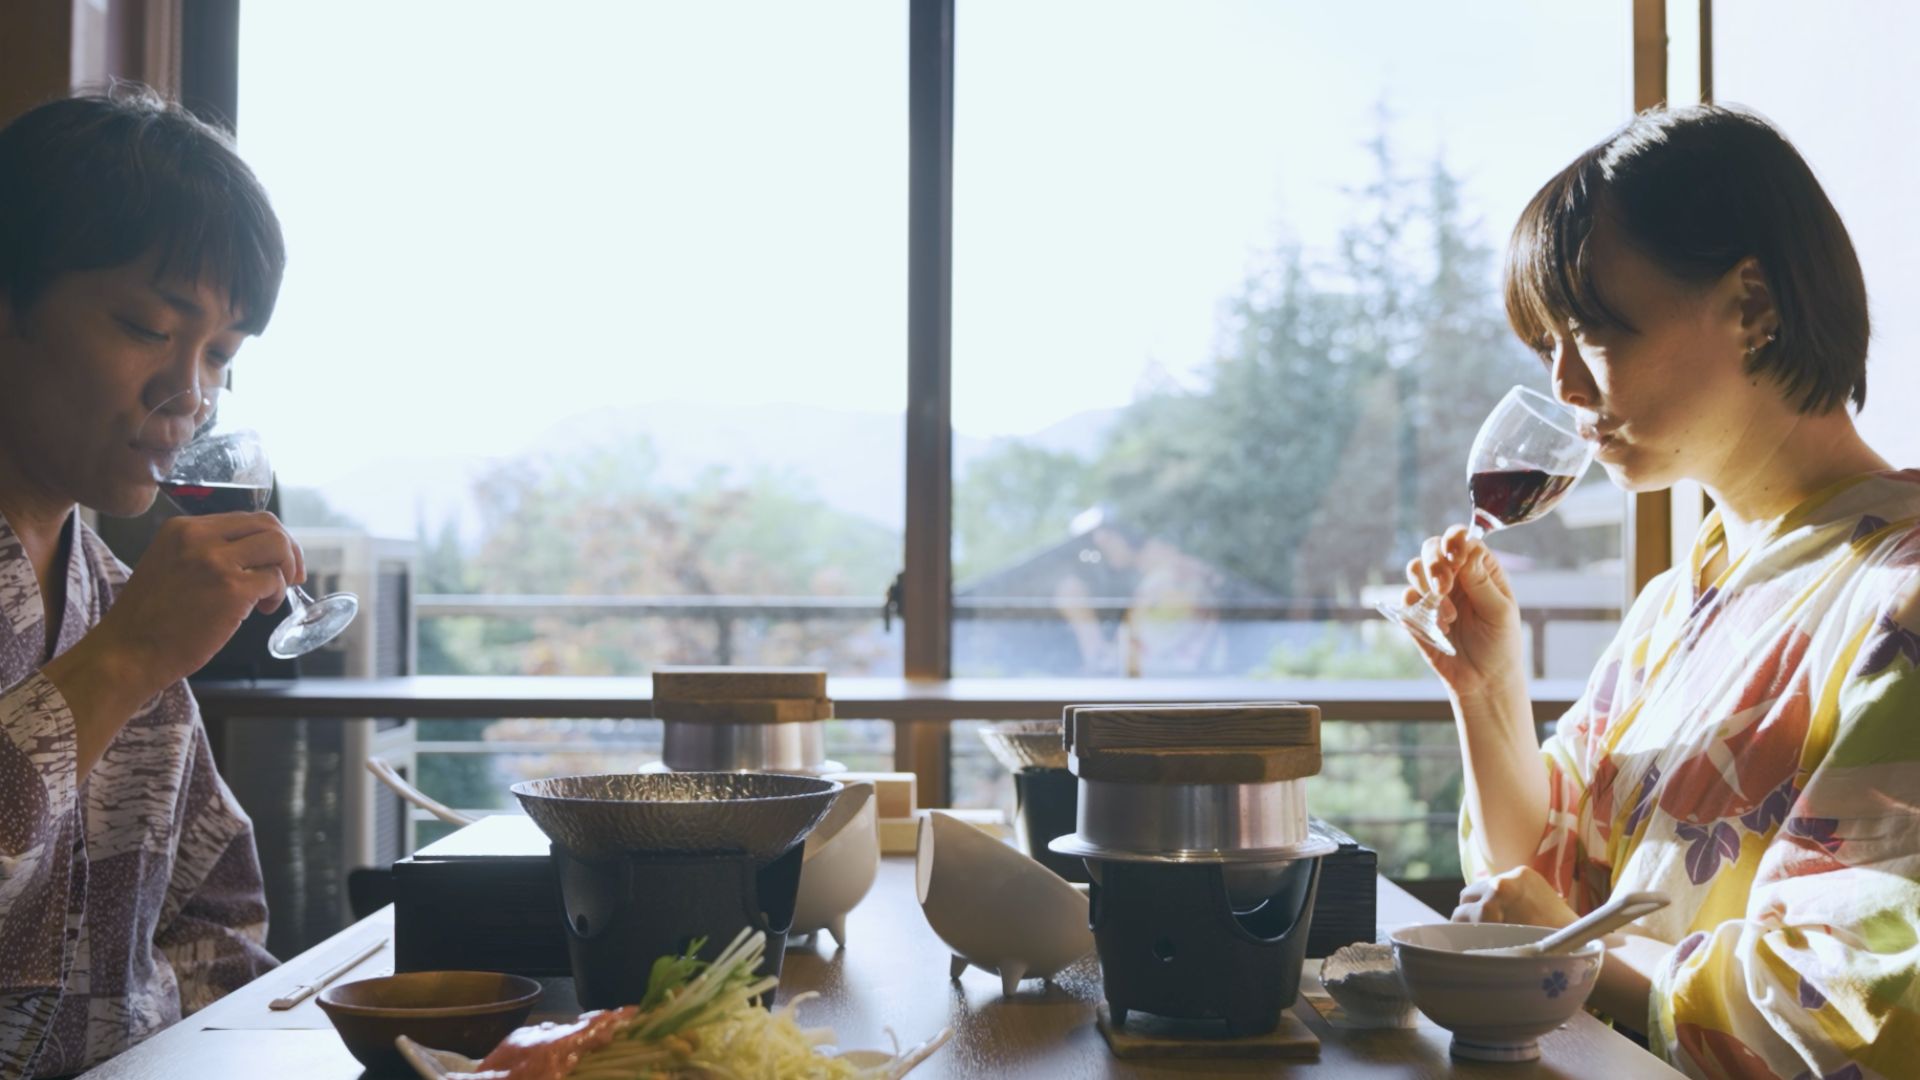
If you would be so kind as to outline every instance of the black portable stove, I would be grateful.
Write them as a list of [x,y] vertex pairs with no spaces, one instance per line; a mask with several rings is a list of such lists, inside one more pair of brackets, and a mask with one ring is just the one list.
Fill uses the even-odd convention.
[[1228,705],[1077,707],[1067,709],[1065,742],[1078,787],[1077,832],[1052,841],[1052,852],[1085,860],[1092,879],[1090,912],[1111,1023],[1122,1028],[1133,1011],[1176,1020],[1218,1022],[1230,1038],[1271,1033],[1295,998],[1312,928],[1322,857],[1339,850],[1335,839],[1310,827],[1304,781],[1319,770],[1318,709],[1292,703]]
[[1275,865],[1270,894],[1251,903],[1228,885],[1233,868],[1217,863],[1172,863],[1089,860],[1095,869],[1090,918],[1101,962],[1105,994],[1113,1023],[1124,1026],[1130,1010],[1189,1020],[1221,1020],[1229,1036],[1262,1034],[1275,1028],[1282,1011],[1296,999],[1320,871],[1320,858],[1307,857]]

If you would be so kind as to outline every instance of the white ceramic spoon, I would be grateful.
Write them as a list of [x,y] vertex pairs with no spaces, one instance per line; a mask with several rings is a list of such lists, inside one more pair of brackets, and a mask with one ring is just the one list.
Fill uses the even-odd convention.
[[1667,906],[1671,900],[1662,892],[1635,892],[1615,896],[1606,903],[1568,926],[1534,942],[1509,946],[1464,950],[1470,955],[1525,956],[1551,955],[1569,952],[1610,931]]

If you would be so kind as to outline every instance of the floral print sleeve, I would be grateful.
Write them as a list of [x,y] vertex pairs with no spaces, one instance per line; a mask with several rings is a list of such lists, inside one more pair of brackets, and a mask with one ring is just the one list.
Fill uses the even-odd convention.
[[[1541,751],[1548,775],[1548,818],[1542,838],[1530,864],[1580,911],[1597,907],[1610,893],[1609,810],[1614,797],[1613,771],[1604,752],[1604,738],[1611,725],[1616,701],[1631,694],[1631,685],[1644,675],[1644,658],[1636,665],[1635,656],[1644,652],[1644,638],[1635,630],[1656,618],[1671,590],[1673,574],[1669,573],[1652,582],[1623,621],[1623,627],[1597,663],[1579,700],[1557,722],[1554,734],[1543,742]],[[1460,854],[1464,875],[1469,881],[1488,876],[1494,870],[1489,854],[1477,843],[1472,822],[1463,808],[1460,818]]]

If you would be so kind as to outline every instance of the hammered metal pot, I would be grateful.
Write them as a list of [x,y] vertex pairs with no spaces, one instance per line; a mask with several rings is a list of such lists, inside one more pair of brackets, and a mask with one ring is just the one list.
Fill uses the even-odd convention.
[[557,845],[578,857],[594,859],[637,854],[732,854],[770,861],[798,844],[826,813],[843,785],[814,777],[777,774],[691,772],[570,776],[516,783],[510,788],[532,820]]

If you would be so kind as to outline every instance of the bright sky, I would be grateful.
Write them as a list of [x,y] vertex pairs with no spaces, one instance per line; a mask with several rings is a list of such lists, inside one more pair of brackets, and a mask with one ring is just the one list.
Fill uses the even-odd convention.
[[[327,4],[255,3],[243,10],[240,145],[276,198],[293,257],[275,324],[241,361],[240,390],[283,403],[269,437],[282,475],[298,485],[337,485],[389,457],[512,455],[571,418],[610,406],[719,400],[900,413],[905,395],[906,9],[905,1],[642,3],[336,2]],[[1025,434],[1084,410],[1124,405],[1153,365],[1184,373],[1209,357],[1218,305],[1283,234],[1324,249],[1348,214],[1343,189],[1370,176],[1362,148],[1383,102],[1409,169],[1443,154],[1496,245],[1537,184],[1626,116],[1629,4],[1376,0],[1372,3],[960,0],[957,22],[955,426],[967,435]],[[1857,187],[1899,176],[1849,160]]]
[[[271,190],[288,229],[292,260],[275,325],[243,358],[242,391],[295,402],[271,432],[277,465],[295,483],[329,485],[384,456],[510,454],[572,415],[611,404],[670,401],[794,402],[899,413],[905,393],[906,4],[898,0],[677,4],[359,3],[246,5],[242,27],[240,144]],[[1151,363],[1184,372],[1209,356],[1216,310],[1285,226],[1307,242],[1326,243],[1346,211],[1342,188],[1368,176],[1361,150],[1380,102],[1390,106],[1410,166],[1443,147],[1497,240],[1537,182],[1624,115],[1625,4],[1484,3],[1439,14],[1429,4],[962,2],[957,19],[955,423],[972,435],[1029,433],[1076,412],[1125,404]]]

